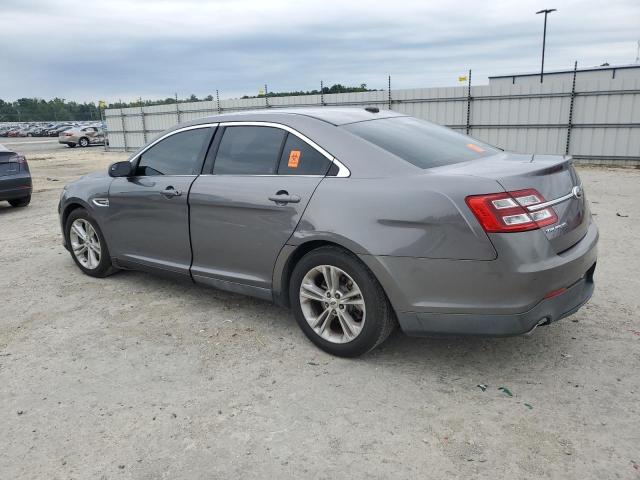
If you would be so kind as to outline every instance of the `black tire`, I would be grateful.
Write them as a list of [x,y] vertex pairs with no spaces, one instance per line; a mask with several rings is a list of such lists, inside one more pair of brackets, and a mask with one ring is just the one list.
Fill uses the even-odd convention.
[[[293,270],[289,286],[289,295],[292,311],[300,327],[308,338],[317,346],[328,353],[342,357],[357,357],[370,351],[386,340],[397,324],[394,311],[383,289],[373,274],[355,255],[339,247],[328,246],[319,248],[308,253],[298,262]],[[365,303],[366,315],[364,323],[360,332],[354,339],[346,343],[333,343],[323,338],[313,330],[305,318],[300,302],[299,292],[302,281],[307,273],[315,267],[320,265],[330,265],[340,269],[353,279],[360,289]]]
[[75,148],[76,146],[76,144],[70,143],[69,144],[68,142],[67,147],[71,148]]
[[81,139],[80,137],[78,144],[79,146],[84,148],[89,146],[90,143],[88,138],[84,137],[82,137]]
[[[65,225],[65,235],[70,254],[73,260],[83,273],[93,277],[102,278],[106,277],[118,271],[112,264],[110,255],[106,241],[97,222],[92,218],[87,210],[80,208],[73,210],[67,219]],[[72,224],[76,219],[83,219],[91,224],[99,239],[101,249],[100,260],[97,267],[93,269],[85,268],[79,261],[74,254],[71,247],[70,232]]]
[[16,199],[9,200],[9,204],[13,207],[25,207],[30,204],[31,199],[31,195],[27,196]]

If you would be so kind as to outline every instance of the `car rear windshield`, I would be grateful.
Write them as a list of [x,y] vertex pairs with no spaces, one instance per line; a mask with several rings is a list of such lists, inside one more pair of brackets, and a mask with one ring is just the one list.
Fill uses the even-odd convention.
[[395,117],[383,119],[359,122],[343,125],[346,130],[411,163],[416,166],[424,169],[463,162],[496,154],[499,150],[465,135],[456,132],[448,128],[443,127],[412,117]]

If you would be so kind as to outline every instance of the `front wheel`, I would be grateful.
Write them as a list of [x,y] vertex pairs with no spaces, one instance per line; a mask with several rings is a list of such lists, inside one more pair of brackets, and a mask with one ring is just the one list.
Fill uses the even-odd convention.
[[105,277],[115,272],[115,268],[112,265],[108,248],[103,235],[97,223],[89,214],[85,209],[77,209],[72,211],[67,220],[65,229],[70,253],[75,263],[85,274],[95,277]]
[[84,148],[85,147],[89,146],[89,142],[90,143],[88,139],[84,137],[83,137],[79,139],[79,145]]
[[373,274],[359,259],[349,252],[337,247],[323,247],[312,251],[303,257],[294,268],[290,282],[289,295],[294,315],[301,329],[314,344],[331,354],[344,357],[356,357],[373,349],[387,338],[396,324],[394,313],[383,289]]

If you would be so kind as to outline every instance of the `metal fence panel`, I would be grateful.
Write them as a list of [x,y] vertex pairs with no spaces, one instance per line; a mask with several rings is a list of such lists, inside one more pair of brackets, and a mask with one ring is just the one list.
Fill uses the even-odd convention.
[[499,82],[490,85],[474,86],[469,91],[467,86],[410,89],[334,94],[240,99],[230,99],[105,110],[105,119],[109,135],[109,149],[130,150],[140,147],[166,129],[178,123],[217,114],[243,110],[300,106],[351,106],[388,108],[390,103],[393,110],[447,126],[499,147],[518,152],[563,154],[567,151],[578,159],[609,162],[640,163],[640,80],[622,77],[613,79],[587,79],[571,81],[511,84]]

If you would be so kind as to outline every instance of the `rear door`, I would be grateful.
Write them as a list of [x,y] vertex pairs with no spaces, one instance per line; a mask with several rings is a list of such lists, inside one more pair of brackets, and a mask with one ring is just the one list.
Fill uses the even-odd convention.
[[159,269],[188,276],[191,258],[189,230],[188,191],[201,169],[203,158],[214,130],[213,125],[198,125],[173,132],[143,151],[133,160],[136,165],[135,175],[128,178],[116,178],[112,181],[109,192],[107,235],[112,255],[116,257],[120,264]]
[[235,122],[221,125],[206,164],[213,164],[209,174],[203,174],[194,182],[189,199],[191,211],[191,235],[193,254],[192,274],[195,280],[219,287],[269,298],[274,263],[280,251],[295,229],[315,189],[332,165],[330,155],[305,137],[284,126],[259,122]]

